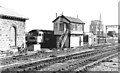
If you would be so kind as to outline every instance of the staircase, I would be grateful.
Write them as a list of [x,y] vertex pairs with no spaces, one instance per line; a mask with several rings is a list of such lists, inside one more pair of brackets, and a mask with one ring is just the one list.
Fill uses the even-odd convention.
[[63,47],[68,36],[68,32],[69,32],[67,28],[62,35],[60,37],[58,43],[58,48],[63,48]]

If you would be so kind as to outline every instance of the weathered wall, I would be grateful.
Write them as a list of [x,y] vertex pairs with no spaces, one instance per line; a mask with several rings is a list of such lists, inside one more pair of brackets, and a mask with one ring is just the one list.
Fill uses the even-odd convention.
[[71,35],[70,40],[70,47],[75,47],[80,46],[80,36]]
[[65,44],[65,47],[68,48],[69,48],[69,41],[70,43],[69,38],[71,37],[67,37]]
[[[21,46],[24,41],[25,43],[25,22],[12,20],[4,19],[0,19],[0,50],[4,50],[5,51],[11,48],[9,47],[12,46],[16,46],[12,44],[15,42],[15,36],[16,36],[16,44],[17,47]],[[13,27],[17,28],[16,29],[16,35],[15,34],[15,31]]]

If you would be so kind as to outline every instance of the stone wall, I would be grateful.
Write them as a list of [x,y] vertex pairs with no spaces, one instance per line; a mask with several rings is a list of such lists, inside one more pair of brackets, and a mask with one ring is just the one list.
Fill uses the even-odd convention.
[[[0,50],[1,50],[5,51],[10,49],[11,46],[15,46],[20,47],[22,44],[23,43],[25,42],[25,22],[21,21],[13,20],[4,19],[0,19]],[[14,45],[15,39],[15,35],[16,37],[16,45]],[[16,35],[15,33],[16,30]]]

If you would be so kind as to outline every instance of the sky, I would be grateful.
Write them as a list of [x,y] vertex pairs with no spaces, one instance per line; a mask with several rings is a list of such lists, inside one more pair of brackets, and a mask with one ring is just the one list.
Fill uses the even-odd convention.
[[0,0],[0,5],[7,8],[11,9],[27,18],[29,18],[30,19],[26,21],[26,32],[27,32],[33,29],[40,29],[49,30],[53,30],[53,25],[52,21],[56,18],[56,12],[59,17],[62,13],[63,11],[63,15],[67,16],[76,17],[76,19],[78,14],[78,18],[85,22],[85,32],[89,32],[89,25],[91,24],[91,20],[98,20],[101,12],[101,20],[102,20],[104,25],[118,25],[118,1],[120,0]]

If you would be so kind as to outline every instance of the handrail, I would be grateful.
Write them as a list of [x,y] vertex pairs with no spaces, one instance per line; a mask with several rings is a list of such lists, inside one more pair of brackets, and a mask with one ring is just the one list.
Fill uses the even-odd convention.
[[68,29],[66,29],[62,35],[60,37],[58,42],[58,46],[59,48],[63,48],[63,47],[68,35]]
[[64,37],[61,43],[61,47],[62,49],[68,36],[68,30],[66,30],[65,33]]

